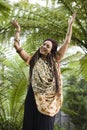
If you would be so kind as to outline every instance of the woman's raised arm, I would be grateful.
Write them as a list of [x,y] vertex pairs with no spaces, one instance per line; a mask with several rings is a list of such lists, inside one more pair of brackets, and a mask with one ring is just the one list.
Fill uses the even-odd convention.
[[58,52],[57,59],[58,62],[62,59],[65,53],[68,48],[71,38],[72,34],[72,26],[74,22],[76,15],[76,13],[74,13],[70,19],[69,17],[68,24],[68,30],[66,36],[66,37],[63,44],[60,48]]
[[20,56],[26,63],[27,64],[29,64],[29,62],[31,58],[31,56],[29,56],[25,50],[21,48],[23,47],[20,46],[20,33],[21,29],[19,23],[15,20],[16,21],[12,21],[11,24],[17,29],[15,35],[14,42],[14,46],[16,50],[16,51]]

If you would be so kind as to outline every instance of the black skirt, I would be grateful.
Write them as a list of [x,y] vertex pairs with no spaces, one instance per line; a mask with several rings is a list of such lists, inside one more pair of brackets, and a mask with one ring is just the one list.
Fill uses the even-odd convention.
[[23,127],[23,129],[21,130],[53,130],[54,128],[54,124],[55,116],[52,117],[50,116],[45,115],[39,112],[37,109],[34,97],[34,92],[33,94],[32,86],[29,86],[29,89],[26,97],[24,111]]

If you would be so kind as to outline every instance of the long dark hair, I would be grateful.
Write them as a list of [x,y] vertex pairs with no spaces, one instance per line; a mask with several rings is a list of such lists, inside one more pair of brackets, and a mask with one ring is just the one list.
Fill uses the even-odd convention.
[[[55,78],[56,87],[56,91],[57,93],[59,88],[58,81],[58,75],[55,63],[55,59],[57,54],[57,48],[58,44],[57,46],[57,41],[54,40],[50,38],[47,39],[43,41],[45,42],[46,41],[51,41],[52,45],[52,49],[50,54],[48,54],[46,58],[47,58],[47,62],[48,62],[52,69],[52,73]],[[32,84],[31,78],[32,76],[32,71],[35,64],[42,55],[40,52],[40,47],[32,57],[30,63],[30,83]]]

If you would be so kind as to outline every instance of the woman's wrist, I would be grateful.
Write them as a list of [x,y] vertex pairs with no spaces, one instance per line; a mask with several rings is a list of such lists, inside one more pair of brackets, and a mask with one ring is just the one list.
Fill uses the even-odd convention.
[[15,31],[19,33],[20,33],[20,30]]
[[23,50],[21,46],[17,44],[14,44],[14,48],[15,47],[17,53],[19,53]]
[[20,44],[17,42],[14,42],[14,46],[16,50],[17,49],[20,47]]
[[17,47],[16,52],[20,54],[23,49],[24,48],[19,47],[21,48],[18,48]]
[[19,26],[17,29],[17,32],[20,32],[21,30],[21,28]]
[[20,29],[19,29],[15,31],[18,33],[20,33]]
[[19,36],[20,32],[20,31],[19,27],[16,31],[15,38],[14,37],[14,42],[17,42],[19,45],[20,39],[20,34]]
[[14,42],[17,42],[19,45],[20,39],[14,38]]

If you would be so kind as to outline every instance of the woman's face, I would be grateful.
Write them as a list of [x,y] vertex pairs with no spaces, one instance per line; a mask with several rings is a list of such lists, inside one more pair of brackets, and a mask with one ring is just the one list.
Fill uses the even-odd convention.
[[52,42],[48,40],[46,41],[42,44],[40,48],[40,52],[41,54],[46,56],[47,55],[51,52],[52,48]]

